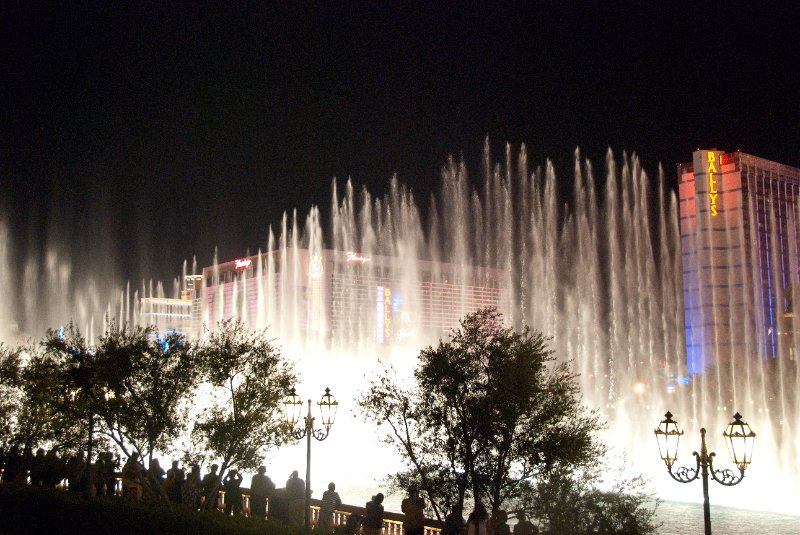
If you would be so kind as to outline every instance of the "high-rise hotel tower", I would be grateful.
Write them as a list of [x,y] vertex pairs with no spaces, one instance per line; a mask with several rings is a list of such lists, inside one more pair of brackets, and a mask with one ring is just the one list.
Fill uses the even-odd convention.
[[798,226],[798,202],[800,195],[800,170],[743,153],[712,149],[694,151],[692,163],[679,164],[680,229],[682,250],[687,358],[688,373],[702,373],[715,362],[737,366],[749,359],[794,358],[794,330],[785,319],[792,315],[792,294],[800,295],[798,280],[800,233]]

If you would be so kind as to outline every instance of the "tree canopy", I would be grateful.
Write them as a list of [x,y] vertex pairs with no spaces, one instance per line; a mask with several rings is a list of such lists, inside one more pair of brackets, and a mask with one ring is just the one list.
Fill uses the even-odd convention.
[[108,436],[128,455],[135,450],[143,458],[152,458],[154,451],[168,452],[173,446],[174,439],[185,432],[188,422],[190,403],[197,387],[199,372],[192,344],[181,334],[172,332],[161,335],[152,327],[135,326],[127,329],[110,329],[99,341],[97,351],[110,372],[106,378],[106,394],[102,403],[98,407],[98,413],[103,419]]
[[596,415],[581,405],[579,386],[567,363],[558,361],[542,333],[525,327],[518,331],[504,325],[502,316],[495,309],[483,309],[466,316],[448,340],[422,350],[410,384],[404,384],[391,369],[384,370],[361,396],[359,403],[367,419],[375,421],[385,430],[384,440],[395,446],[407,464],[407,470],[393,476],[395,482],[406,484],[414,481],[427,493],[433,511],[439,518],[454,505],[463,507],[467,498],[488,503],[494,513],[504,509],[525,509],[533,488],[557,474],[567,477],[591,466],[605,453],[605,447],[594,437],[603,425]]
[[193,439],[200,449],[210,453],[222,461],[219,474],[220,481],[227,470],[233,466],[243,470],[255,470],[261,464],[268,449],[279,446],[291,438],[288,426],[283,419],[281,401],[296,380],[294,370],[263,332],[246,330],[241,322],[225,321],[197,348],[200,370],[204,385],[211,395],[211,405],[199,415],[193,431]]

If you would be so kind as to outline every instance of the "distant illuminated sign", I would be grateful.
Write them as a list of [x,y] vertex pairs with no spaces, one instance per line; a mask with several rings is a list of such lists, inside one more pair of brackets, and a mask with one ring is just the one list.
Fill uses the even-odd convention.
[[346,262],[362,263],[366,263],[371,261],[371,259],[362,255],[359,253],[348,251],[346,254]]
[[235,269],[238,271],[246,270],[251,268],[252,260],[250,259],[237,259],[233,262],[235,262]]
[[392,292],[389,287],[377,286],[376,289],[376,333],[377,343],[382,344],[391,342],[392,332]]
[[323,273],[323,264],[321,255],[312,255],[310,260],[309,269],[308,273],[310,278],[315,279],[319,279]]
[[[717,202],[718,192],[716,187],[718,180],[714,177],[717,172],[715,153],[712,151],[708,151],[707,156],[709,183],[709,195],[711,215],[715,217],[718,213],[717,208]],[[719,162],[721,165],[721,156]]]

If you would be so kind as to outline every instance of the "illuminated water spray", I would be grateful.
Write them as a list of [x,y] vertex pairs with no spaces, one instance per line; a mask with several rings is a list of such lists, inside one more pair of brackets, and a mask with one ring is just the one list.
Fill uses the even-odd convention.
[[[465,164],[451,159],[443,169],[440,189],[423,211],[411,191],[394,178],[384,197],[334,183],[329,221],[324,223],[317,207],[302,218],[295,212],[285,215],[276,231],[269,230],[265,253],[208,269],[199,292],[201,321],[212,326],[221,318],[238,317],[253,327],[266,327],[286,354],[297,360],[304,379],[297,394],[316,399],[327,385],[341,402],[340,418],[326,443],[314,449],[316,481],[335,480],[344,495],[358,487],[365,500],[379,488],[372,482],[396,466],[377,445],[373,428],[347,412],[356,393],[366,387],[365,377],[386,361],[407,376],[420,349],[444,335],[443,329],[479,303],[495,302],[513,326],[527,324],[550,335],[558,358],[570,360],[579,375],[585,403],[610,422],[604,439],[631,464],[631,472],[650,474],[663,497],[688,500],[663,472],[652,432],[667,408],[677,415],[687,428],[723,429],[735,410],[743,414],[760,438],[746,482],[730,494],[718,493],[714,503],[789,510],[800,496],[797,386],[800,382],[796,371],[780,371],[777,387],[757,361],[742,371],[731,368],[721,388],[719,375],[690,377],[686,364],[681,238],[676,195],[664,187],[663,172],[653,182],[635,157],[623,157],[619,163],[608,152],[605,175],[599,181],[591,164],[575,154],[572,184],[560,183],[552,164],[532,170],[524,146],[515,156],[507,146],[503,163],[493,163],[486,143],[481,180],[470,179]],[[109,310],[136,321],[138,312],[126,303],[141,296],[163,296],[164,289],[147,287],[139,293],[126,290]],[[303,453],[290,448],[276,455],[270,471],[280,486],[283,475],[298,467]],[[721,437],[708,437],[712,447],[721,448]],[[778,485],[781,496],[761,491]],[[4,256],[0,233],[0,263]],[[566,205],[563,190],[571,191]]]

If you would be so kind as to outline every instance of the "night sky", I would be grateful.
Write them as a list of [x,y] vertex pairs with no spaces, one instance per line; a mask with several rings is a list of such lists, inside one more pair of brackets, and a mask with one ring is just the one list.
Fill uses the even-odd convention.
[[576,146],[602,170],[606,149],[638,153],[652,177],[661,163],[674,188],[677,162],[688,161],[696,147],[742,151],[800,167],[800,15],[792,4],[752,2],[701,3],[645,2],[522,2],[515,4],[375,2],[318,5],[290,2],[271,3],[271,9],[232,1],[212,7],[180,7],[143,3],[44,3],[27,1],[0,3],[0,217],[10,225],[16,258],[57,245],[77,263],[105,263],[122,279],[168,278],[179,274],[182,260],[196,254],[201,266],[209,264],[216,245],[223,261],[265,247],[268,225],[278,226],[282,211],[296,207],[303,216],[313,203],[329,211],[332,178],[351,178],[377,194],[384,193],[393,172],[422,199],[434,190],[447,155],[464,156],[474,180],[479,180],[482,145],[487,135],[498,158],[506,142],[526,145],[533,164],[552,158],[562,179],[571,183],[571,160]]

